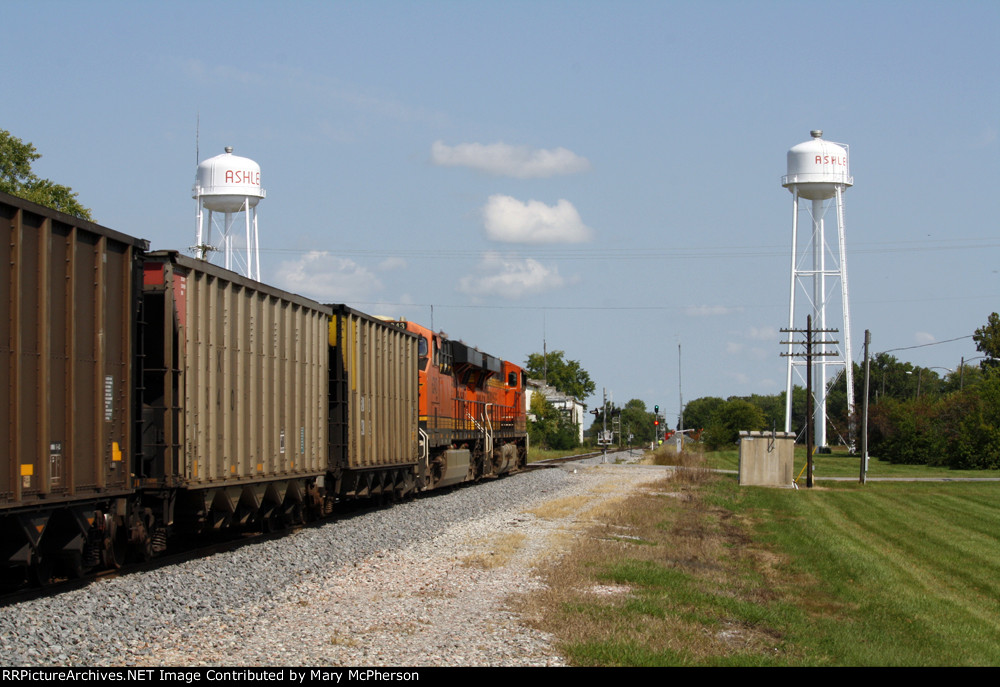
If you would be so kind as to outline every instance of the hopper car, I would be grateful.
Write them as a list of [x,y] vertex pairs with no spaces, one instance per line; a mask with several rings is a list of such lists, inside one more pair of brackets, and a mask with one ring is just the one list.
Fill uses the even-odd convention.
[[172,251],[150,251],[148,242],[0,192],[0,225],[6,234],[0,258],[8,268],[0,279],[0,445],[5,454],[0,476],[0,570],[44,583],[55,574],[78,575],[89,569],[120,566],[128,558],[148,558],[169,549],[176,539],[220,531],[269,530],[329,515],[338,503],[359,499],[394,501],[428,490],[520,470],[528,459],[523,368],[413,323],[376,318],[344,305],[319,303]]

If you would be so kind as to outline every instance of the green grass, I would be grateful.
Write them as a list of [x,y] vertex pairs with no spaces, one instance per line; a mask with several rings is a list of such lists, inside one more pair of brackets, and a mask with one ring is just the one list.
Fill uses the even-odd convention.
[[[835,482],[809,491],[738,486],[734,477],[722,475],[690,488],[691,499],[637,496],[625,521],[649,523],[633,532],[644,544],[609,553],[606,546],[593,546],[588,557],[569,557],[577,571],[597,584],[620,585],[629,590],[626,596],[607,601],[586,597],[562,605],[552,631],[565,637],[561,647],[574,665],[634,666],[1000,666],[1000,484],[895,482],[861,484]],[[553,579],[573,579],[564,568]],[[678,489],[665,483],[655,491]]]
[[753,513],[759,536],[790,557],[794,571],[816,582],[802,591],[801,607],[808,610],[814,601],[826,609],[823,613],[812,613],[787,628],[789,641],[808,648],[808,663],[835,665],[1000,665],[1000,545],[995,534],[1000,531],[999,486],[986,483],[923,484],[919,483],[886,483],[833,489],[789,491],[766,489],[740,489],[739,507]]
[[[867,477],[907,477],[946,478],[969,477],[989,477],[1000,478],[1000,470],[954,470],[946,467],[894,464],[873,457],[869,459]],[[820,479],[827,477],[859,477],[860,467],[860,457],[848,455],[845,449],[837,447],[832,454],[814,454],[814,477]],[[706,452],[704,455],[709,467],[716,469],[739,470],[739,450],[733,449],[724,451]],[[806,452],[804,447],[798,445],[795,450],[795,475],[801,485],[804,481],[804,469],[806,462]]]

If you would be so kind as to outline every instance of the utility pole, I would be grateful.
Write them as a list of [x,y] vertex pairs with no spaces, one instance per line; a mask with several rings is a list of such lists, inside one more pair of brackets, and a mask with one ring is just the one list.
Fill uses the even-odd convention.
[[678,379],[679,401],[679,418],[678,423],[679,437],[677,445],[679,455],[683,450],[683,439],[684,435],[683,410],[682,382],[681,347],[681,343],[678,341]]
[[864,357],[865,355],[864,380],[863,414],[862,423],[862,442],[860,476],[860,483],[865,485],[868,462],[868,397],[869,391],[870,369],[869,349],[870,341],[870,331],[866,329],[864,339]]
[[547,343],[546,330],[545,315],[543,311],[543,385],[547,386]]
[[[806,358],[806,366],[807,370],[806,381],[807,404],[806,423],[807,473],[807,488],[813,488],[813,437],[814,427],[812,407],[813,407],[812,378],[813,358],[818,357],[837,354],[831,351],[826,351],[825,346],[839,344],[839,341],[814,341],[813,335],[817,333],[826,333],[837,332],[837,329],[812,329],[812,315],[807,315],[807,329],[780,329],[784,333],[804,333],[806,337],[805,341],[782,341],[780,345],[788,345],[791,352],[791,346],[797,343],[805,346],[805,353],[781,353],[782,357],[794,356]],[[822,346],[824,350],[813,352],[813,345]],[[817,420],[825,423],[826,418],[822,417]],[[821,375],[820,384],[826,384]]]
[[602,448],[602,463],[606,463],[607,443],[606,444],[607,430],[607,394],[606,387],[602,387],[603,397],[603,403],[604,411],[602,421],[603,419]]

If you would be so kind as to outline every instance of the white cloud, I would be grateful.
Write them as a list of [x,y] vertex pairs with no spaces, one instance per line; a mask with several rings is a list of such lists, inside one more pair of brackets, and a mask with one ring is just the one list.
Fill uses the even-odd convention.
[[737,354],[741,352],[744,348],[743,344],[735,342],[727,342],[725,350],[727,354]]
[[917,332],[915,335],[915,340],[917,344],[926,344],[933,343],[937,340],[935,338],[932,334],[925,332]]
[[744,373],[735,371],[731,371],[726,374],[731,378],[734,379],[741,384],[746,384],[750,381],[750,377]]
[[772,327],[764,327],[760,328],[756,327],[751,327],[747,335],[749,339],[757,340],[777,342],[780,338],[777,330]]
[[509,196],[496,194],[490,197],[483,209],[484,224],[488,238],[495,241],[529,243],[576,243],[588,241],[593,237],[593,230],[583,224],[578,211],[569,201],[560,199],[555,206],[549,206],[539,201],[530,200],[526,204]]
[[383,260],[379,263],[378,267],[380,271],[395,271],[403,269],[407,266],[405,259],[397,256],[395,257],[390,257]]
[[259,86],[264,80],[260,73],[254,72],[223,64],[210,65],[198,59],[190,58],[182,61],[188,74],[201,84],[226,83]]
[[[331,77],[318,71],[312,71],[281,64],[264,64],[251,71],[230,64],[210,63],[191,58],[176,61],[186,74],[198,84],[210,86],[239,84],[252,87],[262,92],[279,93],[284,98],[307,104],[314,110],[336,118],[338,114],[354,112],[406,123],[423,123],[441,127],[448,124],[449,119],[446,114],[396,100],[389,96],[371,92],[360,86]],[[354,135],[342,131],[340,127],[327,124],[320,128],[330,127],[335,140],[353,140]],[[351,124],[350,129],[362,128]]]
[[994,145],[998,139],[998,133],[996,128],[992,127],[986,127],[974,141],[973,148],[984,148]]
[[326,303],[338,303],[370,299],[373,292],[380,290],[382,285],[378,278],[366,268],[349,259],[331,256],[328,252],[312,251],[296,261],[283,261],[278,268],[277,282],[281,288]]
[[467,167],[498,176],[507,176],[519,178],[541,178],[587,171],[592,167],[588,160],[562,147],[550,150],[544,149],[533,149],[527,146],[513,146],[501,142],[485,145],[478,143],[464,143],[453,146],[449,146],[441,141],[437,141],[432,145],[431,158],[433,164],[441,166],[458,166]]
[[476,297],[497,296],[513,299],[562,287],[567,282],[559,274],[557,268],[549,268],[533,259],[508,259],[496,253],[486,253],[475,274],[466,276],[461,279],[458,287],[459,291]]
[[688,316],[702,317],[707,316],[728,316],[742,311],[742,309],[737,307],[719,306],[704,306],[689,306],[684,309],[684,314]]

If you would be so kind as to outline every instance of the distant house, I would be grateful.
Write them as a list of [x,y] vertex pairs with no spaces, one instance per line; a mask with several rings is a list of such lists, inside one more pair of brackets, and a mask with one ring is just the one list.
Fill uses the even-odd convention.
[[550,386],[544,384],[538,380],[528,379],[526,386],[526,407],[530,413],[532,395],[539,392],[547,401],[569,418],[578,429],[578,439],[582,444],[584,433],[584,417],[586,413],[586,406],[574,397],[561,392]]

